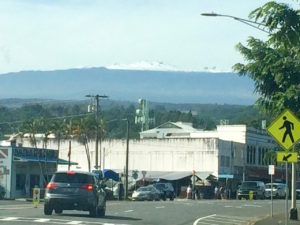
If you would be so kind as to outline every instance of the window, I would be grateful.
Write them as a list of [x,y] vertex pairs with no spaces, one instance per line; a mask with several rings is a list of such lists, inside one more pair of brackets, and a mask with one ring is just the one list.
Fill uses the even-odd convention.
[[222,167],[230,167],[230,157],[228,156],[221,156],[221,160],[220,165]]
[[75,183],[94,184],[95,180],[94,182],[93,176],[87,174],[75,173],[69,173],[71,174],[63,173],[57,173],[53,176],[52,181],[52,182],[65,183]]
[[26,175],[24,174],[16,174],[16,190],[23,190],[25,189]]
[[262,154],[260,146],[258,149],[258,164],[261,165],[262,163]]

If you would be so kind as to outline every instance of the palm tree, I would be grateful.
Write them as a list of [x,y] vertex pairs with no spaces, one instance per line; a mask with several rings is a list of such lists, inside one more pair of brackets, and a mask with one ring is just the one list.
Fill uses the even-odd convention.
[[264,154],[264,158],[263,158],[265,166],[266,165],[275,165],[276,163],[276,151],[272,149],[268,151]]
[[37,143],[36,134],[40,132],[41,130],[41,119],[31,119],[33,120],[25,121],[21,128],[23,134],[24,133],[29,133],[29,139],[32,146],[36,149],[38,157],[38,162],[40,170],[44,183],[46,183],[46,181],[41,163],[40,158],[40,152],[37,147]]
[[87,118],[83,118],[77,121],[75,122],[77,122],[75,126],[74,133],[77,138],[78,141],[85,146],[85,148],[88,164],[88,170],[91,171],[91,164],[90,155],[89,144],[89,140],[94,136],[95,132],[94,126],[92,126],[91,119],[90,117],[85,117]]
[[52,129],[51,129],[55,136],[55,140],[57,141],[57,152],[56,167],[56,171],[58,168],[58,164],[59,156],[61,141],[63,139],[68,138],[68,137],[70,133],[67,125],[66,120],[55,120],[57,121],[53,121],[52,125]]
[[[97,126],[98,124],[99,128],[99,133],[100,139],[99,137],[100,143],[100,167],[101,169],[101,161],[102,157],[101,152],[102,141],[105,139],[106,129],[105,130],[106,126],[106,121],[102,119],[101,119],[97,122],[99,123],[95,125]],[[105,157],[104,154],[103,157]]]

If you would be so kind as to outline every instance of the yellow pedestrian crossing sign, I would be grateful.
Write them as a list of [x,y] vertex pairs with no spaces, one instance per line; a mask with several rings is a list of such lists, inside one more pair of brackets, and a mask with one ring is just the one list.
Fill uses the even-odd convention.
[[297,163],[298,161],[298,156],[297,152],[277,152],[276,154],[277,162],[283,162],[294,163],[292,162]]
[[287,151],[297,143],[300,138],[300,122],[299,120],[290,110],[286,109],[283,113],[276,118],[267,129],[268,133]]

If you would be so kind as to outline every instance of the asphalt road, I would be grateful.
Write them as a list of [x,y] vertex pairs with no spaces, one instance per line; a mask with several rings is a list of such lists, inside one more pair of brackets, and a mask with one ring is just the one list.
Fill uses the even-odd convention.
[[[103,225],[119,225],[123,224],[142,225],[203,225],[207,224],[214,225],[244,225],[263,217],[270,213],[270,200],[255,200],[251,201],[247,200],[187,200],[176,199],[175,201],[143,202],[137,202],[111,201],[107,202],[107,209],[105,218],[95,218],[89,217],[89,212],[73,211],[64,211],[63,214],[58,215],[54,213],[50,216],[43,215],[43,202],[36,208],[32,208],[34,203],[14,200],[8,201],[0,200],[0,225],[31,224],[60,224]],[[284,212],[284,200],[274,200],[274,213]]]

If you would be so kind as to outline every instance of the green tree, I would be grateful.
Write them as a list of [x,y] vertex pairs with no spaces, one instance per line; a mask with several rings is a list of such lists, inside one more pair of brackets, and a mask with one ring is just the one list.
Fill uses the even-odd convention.
[[254,80],[255,84],[255,90],[260,96],[257,101],[257,104],[263,112],[270,113],[271,116],[275,116],[285,108],[289,108],[300,116],[300,11],[289,7],[288,5],[271,1],[261,7],[256,9],[250,13],[249,18],[263,25],[265,29],[269,34],[266,41],[260,40],[250,36],[247,42],[247,46],[240,43],[237,46],[238,51],[243,55],[247,63],[246,64],[240,63],[235,64],[233,69],[241,75],[248,76]]
[[55,137],[55,141],[57,141],[57,155],[56,166],[56,170],[58,167],[58,163],[60,150],[61,140],[68,138],[68,127],[66,121],[67,120],[54,120],[52,124],[51,130],[53,134],[54,132]]
[[81,118],[81,119],[74,122],[74,127],[72,128],[73,132],[73,133],[79,142],[84,145],[86,153],[88,165],[88,170],[91,171],[91,167],[90,150],[89,144],[90,140],[91,139],[95,137],[96,123],[94,117],[84,117],[86,118]]

